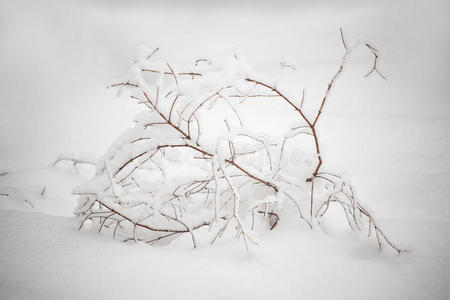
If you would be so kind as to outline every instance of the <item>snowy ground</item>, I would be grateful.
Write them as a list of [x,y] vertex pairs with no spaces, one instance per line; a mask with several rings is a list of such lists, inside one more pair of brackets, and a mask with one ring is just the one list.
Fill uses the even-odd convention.
[[[449,45],[449,5],[446,1],[380,2],[351,1],[344,4],[282,3],[274,8],[271,3],[239,5],[236,1],[224,6],[202,3],[187,7],[180,4],[169,7],[162,2],[151,5],[135,0],[134,5],[111,2],[0,1],[1,66],[0,127],[0,175],[5,169],[11,172],[0,177],[0,193],[9,193],[11,197],[0,196],[0,299],[122,299],[144,297],[155,299],[444,299],[449,297],[450,216],[448,190],[450,175]],[[297,63],[299,91],[306,87],[309,106],[320,97],[342,54],[338,31],[340,25],[349,35],[373,38],[382,52],[381,68],[390,80],[362,77],[370,64],[370,56],[358,51],[334,91],[320,128],[326,167],[350,177],[360,199],[369,206],[388,235],[403,248],[411,250],[398,256],[388,250],[378,253],[375,241],[331,229],[329,234],[287,221],[260,238],[260,244],[247,253],[240,244],[231,241],[195,250],[172,249],[121,243],[94,233],[77,230],[79,223],[71,215],[76,200],[70,194],[71,188],[85,180],[68,165],[47,167],[59,153],[89,151],[101,153],[122,130],[131,124],[132,115],[139,109],[124,100],[114,101],[114,92],[104,88],[110,79],[126,70],[137,44],[162,45],[165,53],[175,61],[188,62],[207,53],[228,54],[238,45],[258,70],[270,73],[283,58]]]
[[125,299],[147,297],[154,299],[356,299],[445,299],[449,292],[447,278],[449,265],[446,256],[450,245],[445,239],[450,229],[447,221],[419,219],[403,220],[385,220],[392,234],[414,247],[414,252],[400,257],[368,251],[354,242],[336,241],[316,232],[309,232],[296,227],[280,228],[264,237],[264,242],[249,255],[235,244],[184,252],[168,249],[119,243],[95,234],[80,233],[76,230],[77,224],[74,219],[4,210],[0,212],[3,225],[1,231],[3,239],[0,251],[2,259],[0,273],[2,279],[0,285],[3,299]]

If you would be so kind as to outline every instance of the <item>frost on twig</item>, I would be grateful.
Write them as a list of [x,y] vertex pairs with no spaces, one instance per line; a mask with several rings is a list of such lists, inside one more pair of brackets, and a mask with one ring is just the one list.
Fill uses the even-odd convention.
[[77,173],[79,172],[78,167],[80,165],[87,165],[96,166],[96,164],[97,156],[91,153],[66,153],[58,155],[57,159],[52,163],[53,168],[54,167],[63,162],[68,162],[72,164],[72,166]]
[[[175,66],[166,61],[156,61],[158,48],[136,59],[128,74],[111,84],[145,109],[135,117],[135,126],[120,135],[97,163],[96,176],[73,192],[79,196],[79,206],[76,212],[81,220],[80,229],[89,224],[101,232],[109,232],[114,238],[151,244],[168,243],[182,236],[190,237],[193,247],[214,242],[223,237],[233,235],[242,240],[248,249],[249,243],[256,244],[252,231],[264,223],[266,229],[274,230],[286,211],[293,211],[299,219],[310,227],[325,215],[330,205],[340,204],[350,228],[357,230],[366,227],[374,230],[379,247],[385,244],[400,252],[381,230],[367,210],[355,197],[352,188],[338,176],[322,171],[323,158],[320,151],[317,124],[324,111],[333,86],[343,71],[348,57],[361,44],[347,45],[341,29],[341,37],[345,51],[338,69],[330,81],[317,111],[314,115],[308,115],[303,111],[304,91],[299,105],[265,78],[255,73],[240,54],[220,60],[197,59],[192,66]],[[262,135],[247,128],[241,114],[241,105],[249,98],[257,110],[258,99],[270,99],[291,108],[297,113],[299,122],[293,125],[290,131],[277,137]],[[314,148],[317,161],[311,165],[302,165],[301,172],[292,170],[286,148],[299,136],[305,136]],[[333,185],[326,197],[318,196],[316,188],[323,182]],[[64,159],[77,163],[86,161],[62,156],[55,164]],[[284,63],[282,67],[295,68]]]

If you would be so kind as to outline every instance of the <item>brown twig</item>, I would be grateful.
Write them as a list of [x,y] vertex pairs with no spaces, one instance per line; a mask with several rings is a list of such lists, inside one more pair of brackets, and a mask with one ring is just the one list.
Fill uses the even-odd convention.
[[158,47],[152,51],[146,58],[148,61],[159,49],[159,47]]
[[375,71],[381,78],[386,80],[386,77],[382,75],[379,71],[377,67],[377,63],[379,58],[378,54],[378,50],[369,44],[367,42],[365,45],[371,52],[374,56],[374,61],[371,70],[364,76],[367,77],[373,73]]
[[[180,73],[176,73],[176,75],[181,76],[202,76],[202,74],[201,73],[193,72],[178,72]],[[173,73],[171,72],[163,72],[156,70],[152,69],[148,69],[144,68],[140,70],[143,72],[159,73],[163,73],[165,75],[173,75]],[[137,87],[136,85],[128,84],[126,84],[132,86]],[[118,84],[115,86],[120,85],[124,85],[122,84]]]

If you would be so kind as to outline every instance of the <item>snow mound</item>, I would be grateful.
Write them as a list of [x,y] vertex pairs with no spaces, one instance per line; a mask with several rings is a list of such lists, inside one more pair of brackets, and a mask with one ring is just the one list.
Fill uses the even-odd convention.
[[5,172],[0,177],[0,209],[4,209],[39,212],[50,215],[61,216],[73,216],[73,211],[77,204],[76,198],[72,194],[72,188],[86,180],[84,176],[77,173],[74,168],[69,168],[49,166],[44,168],[26,169],[17,171]]

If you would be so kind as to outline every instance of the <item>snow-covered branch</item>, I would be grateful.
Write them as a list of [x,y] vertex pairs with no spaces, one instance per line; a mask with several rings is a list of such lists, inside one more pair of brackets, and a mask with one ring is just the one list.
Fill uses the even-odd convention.
[[[322,115],[332,87],[343,71],[345,63],[355,47],[347,44],[340,31],[345,52],[338,70],[331,79],[316,114],[309,118],[303,110],[304,93],[299,107],[280,89],[254,72],[241,55],[216,60],[197,59],[193,68],[173,65],[166,61],[155,61],[159,48],[136,60],[128,74],[111,84],[146,109],[135,118],[135,126],[118,137],[98,162],[96,176],[73,192],[80,195],[80,203],[77,212],[82,221],[81,228],[94,224],[98,231],[109,231],[114,237],[127,241],[142,241],[150,244],[167,243],[181,236],[188,235],[194,247],[213,242],[226,235],[234,235],[248,247],[248,241],[256,243],[251,232],[256,228],[255,223],[264,224],[272,231],[282,218],[283,213],[292,209],[311,227],[325,214],[332,203],[340,204],[351,229],[361,229],[364,221],[374,229],[380,248],[383,242],[400,252],[380,229],[368,211],[357,201],[352,188],[337,175],[321,172],[323,162],[316,125]],[[298,113],[300,123],[294,124],[289,132],[273,137],[254,132],[246,126],[240,108],[247,98],[263,98],[286,103]],[[301,165],[301,171],[293,170],[286,152],[288,144],[301,135],[310,136],[317,160],[316,166]],[[331,185],[327,196],[319,196],[316,191],[323,184]],[[58,161],[68,159],[76,163],[91,161],[62,156]],[[257,112],[258,101],[252,102]]]

